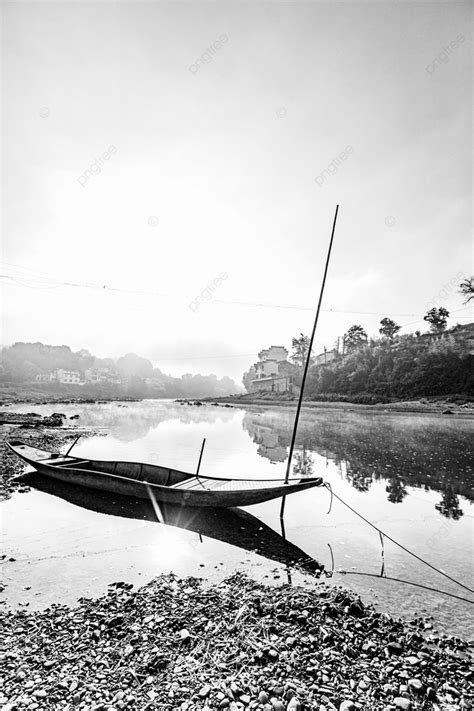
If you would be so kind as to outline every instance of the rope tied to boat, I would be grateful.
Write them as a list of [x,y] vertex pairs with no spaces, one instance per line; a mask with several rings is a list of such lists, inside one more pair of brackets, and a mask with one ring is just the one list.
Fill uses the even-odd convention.
[[328,489],[331,495],[330,507],[328,513],[331,511],[333,497],[335,497],[350,510],[379,533],[383,547],[383,538],[386,538],[406,552],[436,572],[442,575],[451,581],[469,592],[473,593],[474,590],[430,563],[412,551],[379,528],[345,501],[337,494],[333,490],[329,482],[325,482],[323,486]]

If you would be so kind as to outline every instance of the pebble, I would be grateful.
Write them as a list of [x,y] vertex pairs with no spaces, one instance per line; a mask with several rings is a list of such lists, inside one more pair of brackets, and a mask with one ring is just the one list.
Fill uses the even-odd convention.
[[403,650],[402,646],[398,643],[394,642],[389,642],[386,647],[386,648],[390,654],[398,655],[402,655]]
[[341,703],[339,707],[339,711],[357,711],[356,707],[353,701],[347,700],[346,700],[342,702]]
[[287,706],[287,711],[301,711],[301,705],[297,698],[296,697],[292,697],[289,702]]
[[273,711],[285,711],[285,707],[283,703],[279,700],[276,698],[272,698],[271,702]]
[[230,711],[381,711],[414,710],[437,699],[432,680],[440,685],[442,700],[458,709],[467,708],[469,677],[469,644],[456,637],[421,636],[421,622],[410,626],[364,605],[341,588],[329,587],[317,591],[295,587],[269,588],[238,573],[214,586],[203,585],[195,578],[180,579],[170,574],[161,576],[142,588],[133,591],[129,583],[115,583],[106,595],[95,600],[83,599],[73,608],[58,604],[42,612],[0,609],[0,622],[6,631],[4,648],[0,657],[5,680],[0,705],[12,704],[17,711],[54,708],[60,711],[77,707],[79,711],[139,710],[157,708],[167,711],[214,711],[221,708]]
[[413,678],[408,680],[408,687],[412,689],[413,691],[417,693],[421,693],[422,692],[424,687],[422,682],[418,679],[417,678]]

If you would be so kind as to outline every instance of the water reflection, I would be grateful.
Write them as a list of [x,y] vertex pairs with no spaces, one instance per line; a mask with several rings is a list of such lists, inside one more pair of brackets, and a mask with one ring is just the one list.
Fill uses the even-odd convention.
[[304,449],[300,452],[295,452],[294,457],[293,472],[296,476],[305,477],[313,477],[313,471],[314,461],[310,454]]
[[459,498],[451,486],[448,486],[444,492],[443,491],[441,502],[434,507],[445,517],[455,520],[459,520],[463,514],[459,504]]
[[281,535],[254,516],[239,508],[219,509],[210,509],[183,507],[160,503],[156,512],[151,502],[140,498],[122,496],[71,485],[36,474],[24,474],[22,479],[27,485],[65,500],[77,506],[99,513],[126,518],[152,521],[186,530],[254,552],[270,560],[293,567],[317,577],[323,573],[324,567],[287,539],[283,527]]
[[[298,450],[295,455],[294,471],[304,476],[313,471],[312,452],[334,463],[343,477],[359,492],[369,492],[374,481],[385,480],[388,501],[401,504],[407,495],[407,486],[442,492],[441,500],[435,507],[446,518],[458,520],[463,514],[459,501],[459,494],[474,501],[474,489],[472,483],[472,451],[471,447],[472,423],[468,420],[449,421],[445,418],[400,414],[366,414],[339,412],[304,411],[297,439]],[[273,461],[278,451],[278,461],[289,448],[293,422],[293,411],[258,412],[246,411],[241,425],[258,446],[258,454]]]

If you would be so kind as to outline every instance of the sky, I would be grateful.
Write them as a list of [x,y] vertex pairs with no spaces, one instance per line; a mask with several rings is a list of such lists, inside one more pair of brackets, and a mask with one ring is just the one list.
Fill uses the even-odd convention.
[[27,340],[86,349],[103,358],[136,351],[169,374],[195,373],[228,375],[239,381],[260,350],[273,344],[291,347],[291,338],[312,329],[336,203],[340,205],[332,254],[314,351],[330,348],[353,323],[375,336],[384,315],[395,319],[408,332],[428,329],[423,317],[429,307],[443,305],[451,311],[450,326],[473,318],[456,289],[460,280],[472,273],[471,5],[466,2],[195,2],[6,2],[3,7],[2,224],[2,345]]

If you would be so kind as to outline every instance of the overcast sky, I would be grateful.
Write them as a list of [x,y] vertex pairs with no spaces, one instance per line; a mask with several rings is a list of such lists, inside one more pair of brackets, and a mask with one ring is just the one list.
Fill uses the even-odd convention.
[[[335,206],[341,204],[316,348],[317,353],[357,322],[374,335],[383,316],[391,316],[408,331],[427,328],[421,317],[434,302],[456,312],[449,324],[466,323],[469,314],[452,284],[471,272],[471,47],[469,3],[364,2],[64,3],[20,3],[4,4],[3,229],[2,280],[4,291],[3,345],[20,340],[87,348],[98,356],[117,356],[133,350],[171,374],[194,372],[227,374],[239,380],[262,346],[291,344],[291,336],[311,330]],[[209,300],[194,300],[222,273],[226,273]]]

